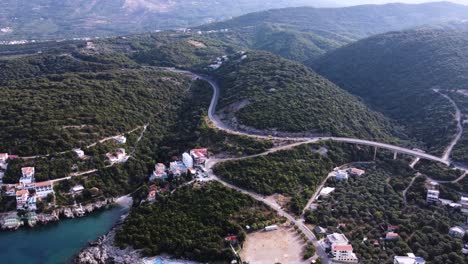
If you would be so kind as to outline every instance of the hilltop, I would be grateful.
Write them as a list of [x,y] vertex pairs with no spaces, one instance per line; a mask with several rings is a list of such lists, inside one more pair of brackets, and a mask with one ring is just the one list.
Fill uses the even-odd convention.
[[398,129],[385,117],[369,109],[359,100],[301,64],[293,62],[265,52],[250,52],[242,58],[231,60],[214,73],[220,79],[221,92],[218,110],[231,125],[242,127],[252,127],[256,129],[264,130],[296,133],[319,134],[390,140],[397,134]]
[[432,3],[414,5],[408,4],[367,5],[339,8],[292,7],[252,13],[221,22],[205,25],[198,28],[205,31],[212,30],[228,29],[228,32],[213,34],[218,38],[233,43],[251,48],[269,51],[287,58],[302,62],[306,62],[336,48],[369,36],[390,31],[394,31],[431,24],[436,24],[454,20],[456,21],[468,19],[468,6],[459,5],[447,2]]
[[422,29],[387,33],[371,37],[346,46],[328,54],[318,60],[313,67],[321,74],[352,93],[361,97],[374,108],[393,118],[398,119],[408,127],[416,137],[422,140],[433,150],[441,148],[455,132],[455,125],[453,121],[454,110],[452,105],[443,97],[433,92],[434,88],[445,90],[462,89],[466,88],[468,65],[465,59],[468,54],[467,44],[468,40],[466,30],[451,30]]

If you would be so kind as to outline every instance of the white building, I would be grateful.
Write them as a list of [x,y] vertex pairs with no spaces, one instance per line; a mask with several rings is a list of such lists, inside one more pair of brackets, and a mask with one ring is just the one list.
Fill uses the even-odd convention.
[[127,140],[125,136],[121,135],[115,137],[114,138],[117,142],[121,144],[125,144]]
[[358,263],[358,258],[357,258],[355,253],[353,253],[353,249],[352,245],[346,244],[348,245],[337,244],[333,244],[331,248],[331,251],[333,255],[333,260],[341,262],[350,263]]
[[348,180],[349,176],[347,172],[347,171],[342,170],[338,170],[335,175],[335,178],[337,181]]
[[173,176],[178,177],[182,175],[187,173],[187,169],[185,166],[183,162],[177,161],[175,161],[170,163],[170,169],[169,169]]
[[9,156],[8,153],[0,153],[0,162],[2,163],[6,163],[7,161]]
[[195,165],[204,165],[205,162],[208,157],[208,151],[206,148],[203,148],[199,149],[193,149],[189,152],[192,157]]
[[408,253],[407,256],[395,256],[394,259],[394,264],[424,264],[426,263],[424,259],[420,257],[416,257],[413,253]]
[[106,156],[111,163],[117,163],[126,162],[129,157],[126,153],[125,149],[121,148],[120,148],[116,150],[115,154],[107,153]]
[[27,187],[31,186],[34,182],[35,167],[25,167],[21,169],[22,173],[22,177],[20,178],[19,182],[23,187]]
[[36,195],[40,198],[44,199],[45,198],[46,198],[48,194],[52,193],[53,194],[54,192],[53,187],[53,183],[50,181],[46,181],[44,182],[39,182],[35,184]]
[[194,161],[193,160],[192,156],[188,153],[183,153],[182,158],[182,160],[184,164],[187,168],[193,168]]
[[77,194],[77,193],[81,193],[85,188],[81,185],[77,185],[71,188],[71,192]]
[[77,149],[73,149],[73,151],[77,156],[79,158],[83,158],[85,156],[84,151],[78,148]]
[[439,190],[429,190],[427,191],[427,195],[426,199],[427,203],[435,203],[439,202],[439,192],[440,194]]
[[450,228],[448,234],[453,237],[459,238],[463,238],[466,232],[465,229],[459,226],[455,226]]
[[460,201],[461,207],[462,212],[467,213],[468,213],[468,197],[466,197],[462,196]]

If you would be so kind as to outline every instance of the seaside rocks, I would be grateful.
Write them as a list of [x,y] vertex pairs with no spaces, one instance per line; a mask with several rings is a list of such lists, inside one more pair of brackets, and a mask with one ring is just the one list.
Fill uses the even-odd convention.
[[106,235],[100,237],[97,241],[90,243],[89,247],[82,250],[77,256],[74,261],[75,264],[106,264],[110,263],[123,264],[137,264],[142,263],[141,256],[138,251],[127,249],[122,250],[114,246],[113,244],[115,233],[115,228]]

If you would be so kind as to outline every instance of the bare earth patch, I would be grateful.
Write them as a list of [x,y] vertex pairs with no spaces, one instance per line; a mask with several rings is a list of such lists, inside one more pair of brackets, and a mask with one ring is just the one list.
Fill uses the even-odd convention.
[[196,47],[201,48],[206,48],[206,45],[203,43],[198,41],[192,40],[188,40],[188,43]]
[[291,200],[291,198],[280,194],[276,194],[266,197],[267,200],[271,202],[275,203],[282,207],[285,207]]
[[309,263],[303,260],[303,251],[305,243],[295,231],[293,228],[280,227],[279,230],[267,232],[262,231],[253,233],[248,235],[243,248],[240,254],[243,261],[254,264],[268,264],[277,263],[302,264]]

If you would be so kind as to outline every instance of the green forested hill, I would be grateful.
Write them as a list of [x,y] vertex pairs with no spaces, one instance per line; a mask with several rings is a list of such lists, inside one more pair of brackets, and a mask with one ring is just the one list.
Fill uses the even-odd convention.
[[468,18],[468,7],[445,2],[414,5],[402,4],[368,5],[340,8],[321,8],[303,7],[278,9],[248,14],[226,21],[199,27],[203,30],[211,30],[228,29],[228,32],[216,33],[215,36],[231,42],[244,45],[250,48],[266,50],[282,56],[302,62],[316,58],[326,52],[356,40],[380,33],[431,24],[441,23],[450,20],[462,20]]
[[[391,140],[396,133],[395,127],[383,116],[370,110],[360,101],[303,65],[263,52],[249,52],[244,60],[234,58],[219,69],[215,74],[220,80],[221,92],[218,110],[235,125],[234,119],[241,125],[262,129],[292,132],[304,132],[364,138]],[[234,118],[230,117],[233,112]]]
[[368,38],[332,52],[317,61],[313,66],[317,71],[343,88],[365,99],[373,108],[383,112],[393,118],[401,120],[412,132],[417,137],[425,142],[432,149],[439,149],[446,144],[449,138],[454,134],[455,128],[453,121],[454,107],[444,98],[431,90],[435,88],[446,90],[466,88],[468,81],[468,64],[466,60],[468,53],[468,39],[466,30],[421,30],[392,32]]

